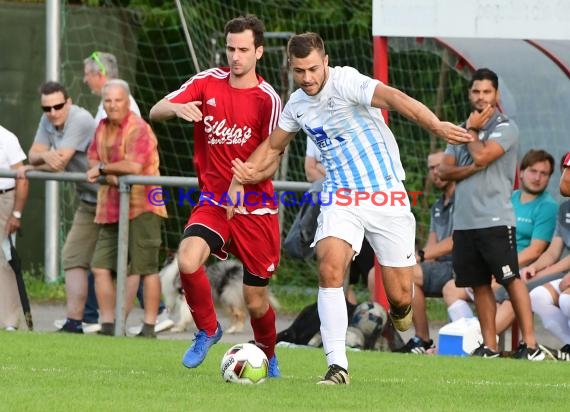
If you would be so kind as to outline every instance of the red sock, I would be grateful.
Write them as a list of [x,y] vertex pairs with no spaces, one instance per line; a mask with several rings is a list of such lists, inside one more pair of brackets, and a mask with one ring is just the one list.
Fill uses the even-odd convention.
[[275,323],[276,317],[273,309],[270,305],[267,311],[261,318],[254,319],[256,318],[251,317],[251,324],[253,331],[256,344],[263,350],[269,360],[273,355],[274,357],[276,340],[276,328]]
[[217,318],[212,297],[210,282],[203,266],[193,273],[180,273],[181,282],[185,295],[186,300],[191,310],[196,325],[199,330],[204,330],[208,336],[214,335],[217,328]]

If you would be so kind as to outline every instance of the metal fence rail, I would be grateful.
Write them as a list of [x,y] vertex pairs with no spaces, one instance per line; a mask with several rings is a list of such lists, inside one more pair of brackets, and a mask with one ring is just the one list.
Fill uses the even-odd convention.
[[[194,177],[170,176],[152,176],[126,175],[119,177],[120,209],[118,226],[117,265],[115,325],[115,335],[123,334],[124,324],[123,312],[125,303],[124,298],[128,259],[129,213],[130,186],[135,185],[161,185],[175,187],[181,187],[198,188],[198,179]],[[43,180],[47,182],[52,181],[81,182],[87,181],[85,173],[60,172],[56,173],[36,171],[31,171],[27,173],[28,179]],[[276,190],[300,192],[308,190],[310,186],[308,182],[285,181],[273,181]],[[50,234],[50,239],[55,239],[55,245],[46,245],[45,262],[60,260],[57,248],[59,242],[57,230],[55,234]],[[60,211],[59,206],[54,209],[46,207],[44,222],[59,217],[51,215]],[[16,178],[16,171],[8,169],[0,169],[0,177]],[[46,278],[54,280],[58,277],[57,269],[55,273],[46,273]]]

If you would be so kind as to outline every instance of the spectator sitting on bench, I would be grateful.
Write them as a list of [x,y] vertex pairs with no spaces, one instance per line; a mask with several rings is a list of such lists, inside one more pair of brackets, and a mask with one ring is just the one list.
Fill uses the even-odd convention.
[[453,274],[451,257],[452,243],[453,210],[455,189],[455,182],[441,180],[439,174],[439,167],[444,155],[443,150],[429,155],[427,160],[428,166],[428,176],[434,186],[443,192],[441,197],[431,208],[430,232],[425,247],[417,252],[416,259],[418,263],[414,267],[413,273],[414,287],[414,296],[412,302],[415,334],[399,352],[423,354],[436,348],[430,338],[426,307],[425,297],[441,297],[443,286],[453,280]]

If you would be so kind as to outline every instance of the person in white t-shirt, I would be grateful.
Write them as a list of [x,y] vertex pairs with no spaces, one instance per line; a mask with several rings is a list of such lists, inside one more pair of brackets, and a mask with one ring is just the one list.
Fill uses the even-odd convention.
[[[13,330],[25,325],[23,321],[23,313],[19,297],[15,274],[9,263],[11,259],[8,235],[14,239],[15,232],[20,229],[22,214],[28,195],[28,179],[0,178],[0,223],[2,250],[0,254],[0,329]],[[15,170],[23,166],[23,161],[26,157],[16,136],[0,125],[0,169],[10,169]]]
[[[466,130],[449,122],[442,122],[423,104],[400,91],[362,74],[352,67],[330,67],[322,38],[316,32],[291,36],[288,45],[289,62],[295,84],[300,87],[292,94],[281,115],[278,126],[245,163],[236,158],[232,163],[234,175],[229,191],[233,204],[243,187],[265,178],[264,173],[275,161],[301,128],[319,147],[326,172],[323,194],[327,204],[322,204],[314,241],[319,267],[318,307],[324,348],[329,368],[320,384],[349,384],[349,378],[345,343],[348,320],[343,291],[344,276],[351,261],[360,251],[364,236],[369,241],[382,267],[383,279],[390,307],[390,316],[395,327],[402,332],[412,325],[412,274],[415,263],[415,221],[404,185],[405,176],[396,139],[384,121],[379,108],[392,109],[450,143],[463,143],[473,140]],[[232,218],[235,208],[228,206],[228,217]]]

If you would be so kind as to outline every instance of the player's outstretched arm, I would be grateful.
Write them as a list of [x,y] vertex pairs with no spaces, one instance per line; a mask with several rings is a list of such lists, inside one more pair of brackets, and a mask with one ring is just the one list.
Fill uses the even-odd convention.
[[173,103],[166,99],[162,99],[151,108],[150,113],[150,119],[154,121],[161,121],[168,120],[174,117],[178,117],[189,122],[196,122],[202,120],[202,113],[199,108],[202,102],[198,101],[183,103]]
[[448,122],[440,121],[434,113],[422,103],[405,94],[399,90],[381,83],[376,86],[371,105],[378,108],[384,108],[397,111],[405,117],[421,126],[432,133],[438,136],[447,142],[453,144],[461,144],[471,142],[474,138],[463,128]]
[[277,127],[271,134],[250,156],[246,162],[236,158],[232,162],[232,171],[234,175],[227,192],[230,198],[231,204],[226,207],[228,220],[234,216],[235,210],[243,209],[242,202],[238,197],[239,192],[244,192],[244,184],[254,184],[267,179],[273,175],[278,166],[280,157],[288,144],[294,137],[296,133],[289,133]]

